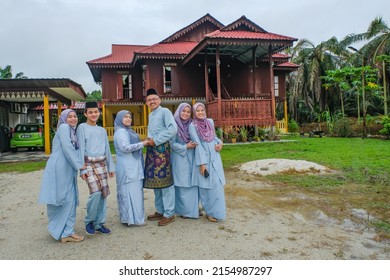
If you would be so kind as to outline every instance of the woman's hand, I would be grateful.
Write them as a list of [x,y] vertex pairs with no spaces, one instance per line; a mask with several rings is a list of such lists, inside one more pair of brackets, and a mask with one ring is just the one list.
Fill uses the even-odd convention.
[[146,146],[150,145],[150,141],[147,139],[146,139],[142,141],[143,145],[144,146]]
[[199,144],[198,143],[191,141],[190,142],[186,144],[187,149],[192,149],[197,148],[195,147]]
[[200,171],[200,173],[203,177],[204,175],[204,173],[206,169],[206,165],[205,164],[201,164],[203,165],[200,165],[199,169]]
[[220,143],[215,145],[215,151],[219,152],[220,151],[221,151],[223,147],[223,143],[222,142]]
[[147,138],[148,142],[149,141],[148,145],[151,146],[155,146],[155,142],[154,142],[153,138]]

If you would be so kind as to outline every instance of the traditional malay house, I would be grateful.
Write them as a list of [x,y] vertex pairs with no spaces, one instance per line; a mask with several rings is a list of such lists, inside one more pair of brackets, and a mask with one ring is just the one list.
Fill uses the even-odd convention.
[[[281,52],[292,46],[297,39],[268,32],[244,16],[226,26],[221,23],[210,15],[206,15],[168,37],[160,42],[150,46],[138,45],[112,45],[112,54],[86,62],[96,83],[101,83],[103,99],[103,125],[107,130],[110,139],[113,135],[113,124],[116,113],[124,108],[132,112],[134,129],[142,136],[146,135],[148,109],[144,104],[146,90],[151,87],[157,89],[162,99],[162,105],[174,111],[181,102],[195,103],[202,102],[206,104],[208,117],[213,118],[216,126],[224,129],[243,126],[250,127],[273,127],[277,125],[282,129],[286,128],[287,114],[285,83],[288,74],[299,66],[289,62],[289,56]],[[277,103],[282,108],[283,114],[279,122],[276,117],[276,109]]]

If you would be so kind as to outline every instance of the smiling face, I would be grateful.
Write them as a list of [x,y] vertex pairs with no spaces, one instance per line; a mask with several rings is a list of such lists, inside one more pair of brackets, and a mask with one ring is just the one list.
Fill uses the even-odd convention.
[[189,119],[191,116],[191,108],[189,106],[185,106],[187,107],[184,107],[180,114],[180,118],[185,121]]
[[195,116],[199,119],[204,119],[206,115],[206,112],[204,107],[200,105],[196,108],[195,112]]
[[158,95],[153,94],[146,97],[146,103],[149,108],[153,111],[159,107],[161,103],[161,100]]
[[78,122],[78,118],[76,113],[74,112],[70,112],[67,116],[67,117],[66,121],[69,126],[74,127],[76,126]]
[[132,122],[132,118],[130,113],[126,113],[124,117],[123,118],[122,122],[124,126],[129,127],[130,127]]
[[88,108],[84,114],[86,116],[87,120],[87,124],[92,125],[96,125],[96,123],[100,115],[100,112],[98,108]]

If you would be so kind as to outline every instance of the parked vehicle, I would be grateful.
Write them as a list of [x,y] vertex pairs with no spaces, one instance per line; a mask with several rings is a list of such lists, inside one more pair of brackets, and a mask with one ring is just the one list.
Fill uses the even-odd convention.
[[[37,149],[44,149],[45,144],[44,135],[44,124],[31,123],[27,124],[18,124],[15,128],[13,133],[13,137],[11,140],[11,152],[17,152],[19,148],[28,148],[28,150]],[[54,133],[51,130],[50,136],[51,141]]]

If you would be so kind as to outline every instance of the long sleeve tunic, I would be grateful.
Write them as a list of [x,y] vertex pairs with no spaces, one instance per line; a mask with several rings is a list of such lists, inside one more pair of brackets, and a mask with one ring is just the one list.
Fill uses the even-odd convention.
[[128,133],[125,129],[121,128],[115,131],[114,138],[114,145],[116,152],[116,180],[118,185],[122,185],[131,182],[133,182],[144,179],[144,174],[143,157],[137,158],[133,156],[132,152],[137,151],[143,148],[143,142],[134,143],[130,143],[130,138]]
[[174,185],[178,187],[192,187],[192,174],[194,171],[194,163],[195,149],[187,149],[186,143],[177,136],[176,136],[174,141],[171,142],[171,151],[172,149],[171,157],[172,169],[174,181]]
[[83,162],[80,160],[79,151],[75,149],[71,142],[70,136],[71,128],[68,124],[61,124],[57,131],[53,140],[53,146],[52,153],[47,162],[44,172],[41,186],[41,190],[39,198],[39,202],[43,204],[48,204],[58,206],[63,205],[66,200],[68,192],[74,187],[76,186],[76,203],[78,206],[77,177],[77,171],[83,166]]
[[[215,137],[215,139],[210,142],[203,141],[199,136],[194,125],[190,124],[189,128],[190,136],[193,141],[198,143],[198,145],[195,149],[195,162],[196,168],[192,177],[192,184],[199,187],[208,189],[212,188],[217,180],[218,180],[220,184],[224,185],[226,184],[222,161],[221,157],[219,152],[215,151],[215,145],[222,142],[219,138]],[[205,164],[210,176],[206,178],[200,174],[199,165]],[[214,129],[214,123],[212,119],[208,119],[211,123]]]
[[83,123],[78,126],[77,131],[77,135],[80,145],[80,155],[83,162],[85,156],[90,157],[97,157],[106,156],[106,161],[108,172],[115,172],[115,167],[111,153],[107,135],[106,130],[98,125],[93,126]]
[[176,135],[177,131],[177,125],[175,121],[171,111],[168,109],[160,106],[149,114],[148,137],[153,138],[156,146],[160,145],[172,139]]

